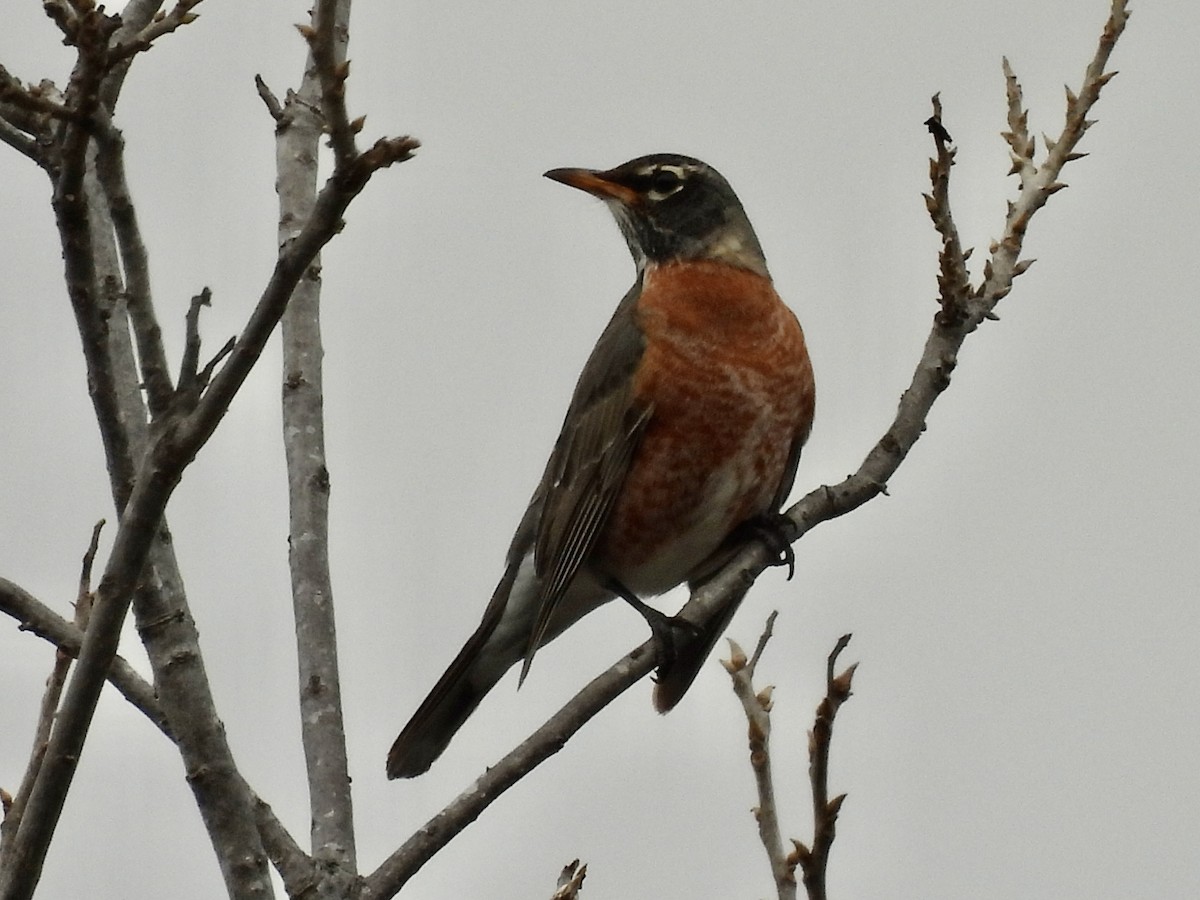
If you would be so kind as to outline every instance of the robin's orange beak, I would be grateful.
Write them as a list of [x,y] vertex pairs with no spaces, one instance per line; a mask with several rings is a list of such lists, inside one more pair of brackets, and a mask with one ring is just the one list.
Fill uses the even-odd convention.
[[579,168],[560,168],[545,172],[544,176],[550,179],[587,192],[602,199],[614,199],[627,206],[633,206],[638,198],[637,192],[629,187],[611,179],[608,172],[598,171]]

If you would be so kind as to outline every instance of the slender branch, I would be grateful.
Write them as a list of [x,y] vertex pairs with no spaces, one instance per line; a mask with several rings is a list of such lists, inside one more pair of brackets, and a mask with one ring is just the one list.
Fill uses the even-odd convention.
[[201,340],[199,324],[200,314],[203,308],[211,306],[211,290],[205,286],[199,294],[192,297],[185,318],[185,343],[180,365],[180,372],[177,384],[178,391],[182,394],[192,396],[194,402],[202,388],[199,377],[199,362],[201,350]]
[[[55,654],[55,661],[44,691],[30,759],[16,796],[9,804],[0,827],[0,856],[4,855],[6,848],[17,832],[30,792],[40,770],[51,731],[55,714],[70,665],[72,655],[58,647]],[[83,558],[75,608],[75,628],[80,631],[86,630],[92,599],[90,587],[92,567],[97,550],[100,532],[104,524],[102,519],[93,529],[89,544]]]
[[4,108],[0,106],[0,140],[41,166],[45,165],[45,157],[37,141],[9,122],[9,116]]
[[797,895],[795,872],[796,860],[789,857],[785,851],[779,820],[773,778],[769,741],[771,727],[772,689],[769,685],[761,691],[754,690],[753,679],[756,666],[772,634],[777,612],[771,612],[752,656],[749,660],[739,645],[730,638],[731,657],[722,663],[730,675],[734,692],[741,703],[747,720],[751,767],[755,778],[758,802],[754,810],[761,842],[766,852],[779,900],[793,900]]
[[[296,286],[281,323],[283,343],[282,412],[289,501],[289,557],[297,647],[301,730],[307,768],[313,858],[323,863],[321,879],[354,877],[357,871],[352,801],[339,675],[333,589],[328,553],[329,477],[324,440],[322,346],[320,323],[320,258],[316,255]],[[299,91],[289,93],[285,108],[276,119],[279,218],[278,241],[282,249],[296,237],[298,226],[311,216],[315,200],[322,119],[314,103],[345,57],[349,1],[320,3],[314,11],[310,54]],[[343,106],[344,80],[339,98],[327,100],[326,111]],[[260,95],[266,89],[258,79]]]
[[172,387],[161,330],[153,307],[148,257],[126,178],[124,162],[124,138],[115,128],[105,129],[103,138],[97,141],[96,169],[116,237],[125,281],[126,301],[137,345],[137,354],[150,413],[155,418],[162,416],[170,406]]
[[933,114],[925,123],[935,141],[937,158],[930,161],[930,177],[932,184],[932,193],[925,196],[927,209],[942,240],[942,246],[939,252],[939,271],[938,280],[941,309],[936,320],[939,324],[950,327],[961,323],[966,318],[968,303],[972,292],[966,263],[971,251],[963,251],[957,228],[950,213],[949,196],[949,178],[955,155],[949,134],[942,125],[942,108],[939,94],[932,97]]
[[[270,806],[259,798],[256,804],[257,824],[264,845],[272,863],[282,879],[288,897],[294,900],[310,897],[320,897],[319,888],[328,882],[323,878],[320,866],[304,852],[278,820]],[[347,891],[340,895],[348,899],[355,895]]]
[[656,663],[653,642],[647,641],[595,678],[531,735],[475,781],[472,785],[432,818],[366,878],[360,900],[380,900],[394,896],[412,876],[444,846],[476,818],[496,799],[549,757],[561,750],[572,736],[614,699],[650,672]]
[[[20,630],[29,632],[49,642],[70,657],[77,657],[83,638],[83,633],[78,626],[65,619],[20,586],[4,578],[0,578],[0,611],[18,621]],[[124,658],[117,655],[107,675],[109,682],[135,707],[169,738],[174,740],[167,720],[160,707],[153,688]]]
[[550,900],[577,900],[587,873],[587,864],[580,865],[580,861],[576,859],[563,868],[557,881],[556,890]]
[[839,675],[834,674],[838,657],[848,644],[852,636],[845,634],[839,640],[827,658],[826,695],[818,705],[813,728],[809,733],[810,779],[814,825],[814,837],[811,849],[793,838],[794,851],[787,859],[793,868],[800,864],[808,900],[826,900],[826,879],[828,858],[836,833],[836,821],[846,795],[842,793],[830,799],[828,795],[828,765],[834,722],[838,709],[851,696],[852,678],[858,664],[851,665]]
[[85,117],[78,109],[74,109],[63,103],[61,98],[38,87],[24,87],[19,80],[10,74],[5,67],[0,66],[0,103],[10,105],[13,113],[20,111],[33,115],[27,117],[11,116],[22,130],[32,130],[35,123],[48,118],[72,121],[83,121]]
[[[190,11],[203,0],[177,0],[176,4],[168,13],[156,15],[133,35],[128,37],[123,36],[114,43],[110,51],[113,60],[123,60],[150,48],[155,40],[167,34],[172,33],[182,26],[190,24],[198,18],[198,14]],[[154,5],[161,6],[161,1]]]
[[[17,620],[20,628],[46,640],[70,657],[77,657],[83,636],[78,626],[66,620],[22,588],[6,579],[0,578],[0,611]],[[302,896],[302,890],[293,890],[306,871],[315,871],[315,865],[296,844],[277,818],[269,805],[255,796],[254,801],[256,825],[267,851],[283,878],[290,897]],[[173,743],[177,741],[156,696],[154,687],[143,679],[121,656],[116,656],[108,674],[108,680],[121,694]]]
[[349,119],[345,103],[346,82],[349,74],[349,64],[346,55],[349,3],[344,0],[319,0],[315,10],[313,27],[300,29],[310,45],[310,64],[305,79],[310,78],[314,70],[320,87],[321,109],[337,164],[344,167],[358,154],[353,135],[361,126],[361,121],[352,124]]

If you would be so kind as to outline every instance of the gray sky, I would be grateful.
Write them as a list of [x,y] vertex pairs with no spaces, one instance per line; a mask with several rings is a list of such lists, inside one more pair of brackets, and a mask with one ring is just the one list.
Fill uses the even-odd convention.
[[[351,115],[368,114],[364,139],[411,132],[425,143],[416,160],[376,177],[324,259],[328,434],[333,486],[333,562],[361,862],[367,870],[602,668],[646,636],[640,618],[613,604],[542,652],[523,690],[503,681],[427,777],[388,784],[382,765],[390,741],[479,618],[591,344],[634,275],[624,245],[603,206],[539,177],[555,165],[610,166],[649,151],[685,152],[717,165],[738,191],[759,233],[779,289],[804,322],[818,378],[818,418],[796,482],[799,493],[852,472],[889,422],[935,311],[936,238],[926,216],[929,96],[939,89],[959,152],[952,206],[978,268],[1013,192],[1004,142],[1003,53],[1021,76],[1035,134],[1061,129],[1064,81],[1077,87],[1107,12],[1105,1],[762,3],[357,4],[352,27]],[[1200,818],[1198,410],[1196,84],[1200,7],[1179,1],[1137,4],[1081,160],[1064,173],[1070,187],[1035,218],[1026,254],[1040,259],[962,353],[954,381],[884,499],[815,531],[798,546],[796,580],[767,572],[728,632],[749,647],[772,608],[782,612],[759,676],[777,686],[774,743],[785,834],[810,839],[804,746],[828,651],[841,632],[855,633],[844,659],[861,661],[854,698],[839,718],[830,789],[848,792],[830,868],[831,897],[1183,897],[1200,895]],[[585,897],[766,897],[772,889],[749,809],[755,803],[740,709],[715,661],[679,709],[660,719],[640,684],[472,826],[412,882],[405,897],[545,897],[565,861],[588,861]],[[203,327],[210,351],[239,329],[272,267],[274,244],[273,127],[252,86],[256,71],[279,93],[298,81],[305,49],[293,29],[307,2],[204,3],[201,18],[136,63],[120,109],[135,199],[151,252],[156,302],[177,364],[188,297],[207,284],[215,295]],[[278,349],[275,343],[175,496],[168,512],[218,702],[242,771],[303,842],[307,823],[286,570],[286,503],[278,409]],[[4,146],[0,151],[0,269],[1,573],[66,611],[91,524],[112,512],[42,173]],[[43,896],[211,898],[222,888],[173,748],[111,692],[103,701],[43,879]],[[51,654],[39,640],[0,626],[0,784],[15,789]],[[21,78],[65,81],[70,59],[36,2],[7,4],[0,61]],[[132,633],[123,650],[144,668]]]

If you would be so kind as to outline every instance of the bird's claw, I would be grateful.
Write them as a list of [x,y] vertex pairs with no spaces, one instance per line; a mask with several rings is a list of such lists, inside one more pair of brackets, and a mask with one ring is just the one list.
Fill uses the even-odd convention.
[[753,532],[766,546],[774,557],[771,566],[787,566],[787,580],[792,580],[795,572],[795,551],[787,535],[793,527],[791,520],[784,514],[779,513],[754,519],[748,524]]
[[672,667],[680,655],[680,651],[687,642],[701,636],[702,630],[699,626],[679,616],[670,616],[645,603],[630,591],[619,584],[609,584],[610,589],[623,599],[641,615],[651,629],[651,636],[655,651],[656,665],[656,682]]

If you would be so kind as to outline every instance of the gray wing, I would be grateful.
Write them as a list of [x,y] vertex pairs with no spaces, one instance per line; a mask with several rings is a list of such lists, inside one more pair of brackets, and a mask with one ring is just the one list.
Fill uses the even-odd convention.
[[653,410],[652,405],[640,402],[632,395],[633,377],[644,350],[644,338],[636,319],[636,303],[641,287],[641,277],[621,302],[594,349],[579,378],[563,426],[529,511],[512,545],[509,562],[533,547],[535,573],[539,580],[538,612],[530,635],[521,677],[525,676],[565,591],[589,556],[606,523]]

